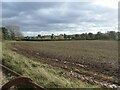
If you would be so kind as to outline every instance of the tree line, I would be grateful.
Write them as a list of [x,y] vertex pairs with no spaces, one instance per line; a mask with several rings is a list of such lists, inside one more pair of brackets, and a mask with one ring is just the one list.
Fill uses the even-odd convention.
[[[89,33],[75,34],[73,35],[61,34],[57,36],[63,36],[64,40],[119,40],[120,32],[111,31],[107,31],[106,33],[97,32],[96,34],[90,33]],[[39,34],[38,35],[38,36],[32,38],[36,38],[39,39],[37,38],[41,39],[46,36],[43,36]],[[51,34],[50,38],[51,36],[51,40],[54,40],[55,39],[55,35],[53,34]],[[28,36],[28,38],[29,38],[29,37]]]
[[68,35],[64,34],[64,38],[67,39],[81,40],[118,40],[119,38],[120,32],[111,31],[107,31],[106,33],[97,32],[96,34],[90,33],[85,33],[72,35]]
[[[64,40],[120,40],[119,38],[120,34],[120,32],[111,31],[107,31],[106,33],[97,32],[96,34],[90,33],[75,34],[73,35],[61,34],[59,35],[63,36]],[[25,36],[24,38],[22,33],[23,32],[21,32],[19,27],[14,25],[8,25],[10,26],[2,27],[1,26],[2,32],[2,38],[5,40],[11,40],[22,39],[20,40],[24,39],[25,41]],[[32,38],[41,39],[42,37],[46,37],[44,36],[43,36],[39,34],[35,37]],[[52,34],[50,39],[53,40],[55,36],[56,35]],[[26,38],[29,39],[29,38],[30,37]]]

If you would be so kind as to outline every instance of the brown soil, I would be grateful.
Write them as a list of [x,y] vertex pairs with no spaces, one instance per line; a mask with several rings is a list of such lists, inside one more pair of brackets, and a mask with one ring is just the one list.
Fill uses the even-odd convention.
[[[35,60],[38,60],[43,63],[51,65],[56,67],[60,67],[69,71],[74,71],[74,68],[80,69],[81,68],[86,70],[89,71],[100,73],[110,76],[114,76],[112,77],[116,76],[116,71],[113,72],[113,70],[110,71],[112,71],[111,73],[108,69],[107,71],[108,66],[104,64],[100,66],[103,68],[101,69],[97,64],[93,63],[84,62],[78,63],[80,62],[74,62],[74,60],[70,60],[69,62],[68,58],[64,60],[62,60],[59,58],[54,57],[49,54],[43,53],[42,51],[33,49],[33,48],[26,45],[25,47],[24,45],[22,46],[18,44],[14,44],[14,46],[13,44],[11,48],[13,51],[17,51],[16,52],[25,56],[29,58],[31,58]],[[92,76],[95,78],[100,80],[103,78],[99,78],[95,76]],[[111,82],[110,80],[106,80],[106,81]],[[90,75],[88,74],[86,73],[86,75]],[[83,73],[78,72],[81,74]],[[82,57],[81,59],[83,59]],[[113,80],[112,82],[114,82]]]

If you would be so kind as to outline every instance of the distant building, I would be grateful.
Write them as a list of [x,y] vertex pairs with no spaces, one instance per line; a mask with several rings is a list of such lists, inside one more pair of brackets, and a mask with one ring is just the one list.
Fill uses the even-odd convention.
[[41,39],[51,39],[51,35],[44,35],[46,36],[42,36]]
[[63,34],[59,34],[61,35],[55,36],[55,39],[64,39],[64,35]]

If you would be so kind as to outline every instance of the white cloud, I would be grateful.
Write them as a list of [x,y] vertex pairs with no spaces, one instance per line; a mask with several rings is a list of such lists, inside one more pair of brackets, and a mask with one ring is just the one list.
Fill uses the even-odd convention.
[[118,8],[118,4],[119,0],[95,0],[93,3],[93,4],[102,6],[103,7],[114,8]]

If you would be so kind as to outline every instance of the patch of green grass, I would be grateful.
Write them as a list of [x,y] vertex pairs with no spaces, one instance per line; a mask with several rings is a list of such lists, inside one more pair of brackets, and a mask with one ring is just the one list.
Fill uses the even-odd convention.
[[97,85],[92,85],[85,82],[83,82],[79,80],[76,79],[74,80],[66,78],[61,74],[59,73],[65,72],[62,69],[53,67],[46,64],[43,64],[37,61],[32,60],[22,55],[18,54],[17,53],[10,50],[9,48],[10,42],[4,42],[3,45],[3,64],[9,67],[19,73],[23,75],[24,76],[30,77],[31,78],[40,85],[45,87],[48,88],[55,88],[59,87],[66,88],[74,88],[72,87],[79,88],[93,88],[97,87],[96,88],[101,87]]

